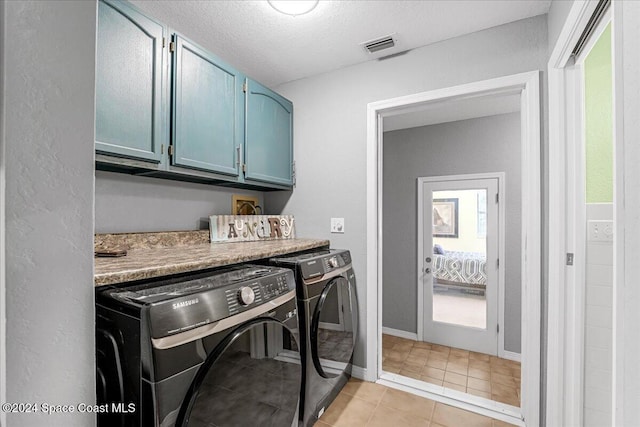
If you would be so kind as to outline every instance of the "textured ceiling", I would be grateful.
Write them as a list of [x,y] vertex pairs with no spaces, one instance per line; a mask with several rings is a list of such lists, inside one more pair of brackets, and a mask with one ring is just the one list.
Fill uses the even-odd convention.
[[358,0],[320,1],[316,9],[305,15],[294,17],[277,13],[265,0],[224,1],[220,0],[198,1],[138,0],[132,2],[138,7],[204,47],[245,73],[270,87],[370,60],[360,43],[396,32],[400,52],[454,37],[548,12],[552,0],[486,0],[408,1]]

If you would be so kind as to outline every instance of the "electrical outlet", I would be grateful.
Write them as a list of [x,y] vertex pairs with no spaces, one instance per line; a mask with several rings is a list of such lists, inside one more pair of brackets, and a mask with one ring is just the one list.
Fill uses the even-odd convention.
[[614,233],[613,221],[609,220],[593,220],[588,222],[588,241],[608,242],[612,242]]
[[330,228],[331,233],[344,233],[344,218],[331,218],[331,230]]

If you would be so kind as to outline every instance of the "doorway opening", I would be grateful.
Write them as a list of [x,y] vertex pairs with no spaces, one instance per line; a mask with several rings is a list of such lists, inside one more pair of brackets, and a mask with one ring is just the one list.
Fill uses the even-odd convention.
[[[367,313],[367,379],[520,425],[537,425],[539,417],[540,333],[540,153],[539,72],[530,72],[372,103],[368,106],[368,194],[367,225],[368,267],[367,276],[370,287],[367,294],[368,306],[378,308]],[[434,237],[432,233],[422,233],[422,252],[418,263],[416,234],[413,230],[413,256],[401,258],[401,265],[409,264],[418,277],[411,283],[415,297],[409,303],[393,298],[406,296],[408,288],[389,293],[385,285],[393,281],[388,278],[387,258],[399,252],[387,246],[390,229],[382,224],[395,223],[395,233],[403,235],[411,223],[430,229],[435,225],[439,226],[437,234],[455,235],[455,227],[446,221],[436,224],[433,205],[436,200],[443,206],[437,215],[448,215],[451,222],[455,216],[452,192],[457,188],[429,188],[429,197],[421,197],[429,200],[425,218],[417,219],[416,202],[408,208],[414,211],[412,216],[404,215],[390,195],[406,191],[406,187],[397,187],[397,192],[385,192],[384,176],[424,157],[417,156],[393,166],[385,156],[387,124],[414,120],[418,116],[428,116],[443,123],[442,116],[463,112],[468,117],[457,117],[452,121],[467,120],[506,113],[498,111],[474,115],[473,105],[488,105],[486,100],[498,100],[491,103],[493,107],[517,98],[518,137],[515,142],[519,149],[519,197],[515,198],[520,209],[518,233],[520,240],[515,254],[521,267],[521,277],[517,285],[521,292],[515,302],[521,309],[517,317],[522,369],[516,361],[498,358],[499,345],[489,344],[483,353],[424,340],[426,328],[430,334],[438,327],[427,327],[426,318],[435,326],[454,327],[457,332],[483,332],[494,342],[498,333],[497,322],[491,319],[501,316],[488,310],[500,288],[496,285],[489,291],[479,283],[472,283],[483,279],[469,274],[463,284],[448,283],[441,277],[434,286],[434,258],[424,254],[426,247],[431,254],[439,236]],[[419,353],[429,352],[423,372],[429,367],[429,358],[440,359],[443,367],[459,365],[466,373],[464,391],[461,384],[463,373],[441,369],[444,376],[441,383],[430,383],[418,378],[385,368],[390,343],[411,348],[411,361],[418,363]],[[486,326],[452,325],[439,315],[450,310],[433,310],[434,301],[446,294],[456,297],[476,296],[486,315],[475,319]],[[485,367],[491,376],[493,365],[504,372],[496,372],[496,378],[517,369],[519,373],[507,378],[513,385],[517,402],[503,403],[488,394],[472,394],[470,384],[484,386],[492,382],[487,379],[469,377],[472,364]],[[490,200],[489,194],[496,191],[485,184],[465,190],[475,190],[475,237],[488,232],[489,209],[482,200]],[[403,308],[404,314],[424,311],[421,322],[413,321],[413,326],[398,329],[384,325],[384,306],[390,304]],[[441,177],[451,173],[417,174],[409,191],[416,196],[416,179]],[[492,248],[485,244],[484,251],[477,251],[487,258],[500,252],[500,244]],[[499,284],[500,272],[495,263],[496,270],[488,274]],[[465,173],[485,173],[497,171],[468,169]],[[423,294],[418,299],[416,285],[421,281]],[[406,239],[404,246],[412,246],[411,239]],[[445,385],[447,374],[452,381]],[[485,176],[474,178],[492,180]],[[445,331],[441,337],[450,335]]]

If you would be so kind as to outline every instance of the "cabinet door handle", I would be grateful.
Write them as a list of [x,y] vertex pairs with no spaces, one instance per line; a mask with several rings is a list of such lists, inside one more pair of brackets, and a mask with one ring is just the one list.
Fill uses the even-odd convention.
[[241,151],[240,153],[241,147],[239,146],[238,145],[236,149],[237,153],[237,158],[236,163],[237,167],[240,167],[241,160],[240,159]]

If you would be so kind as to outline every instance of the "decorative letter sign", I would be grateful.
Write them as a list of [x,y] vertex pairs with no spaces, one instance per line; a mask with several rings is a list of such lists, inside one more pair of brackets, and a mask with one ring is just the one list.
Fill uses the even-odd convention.
[[267,240],[276,240],[291,239],[295,238],[294,216],[289,215],[214,215],[210,217],[210,239],[212,243],[227,242],[237,242]]

